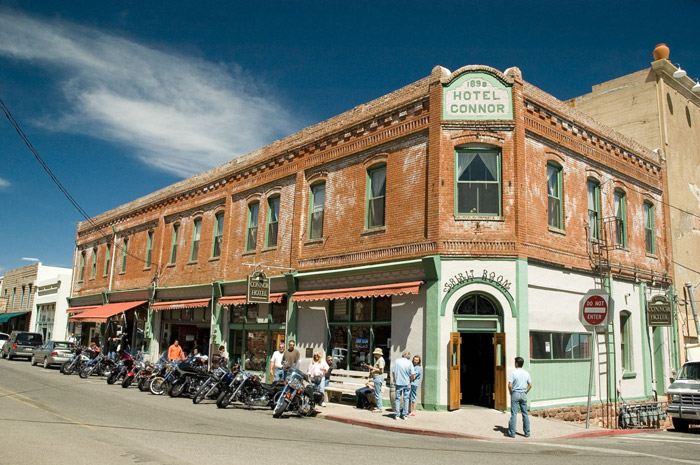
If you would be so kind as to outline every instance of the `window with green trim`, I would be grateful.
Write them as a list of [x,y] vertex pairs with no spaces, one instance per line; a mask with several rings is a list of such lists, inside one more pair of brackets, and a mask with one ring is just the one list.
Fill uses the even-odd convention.
[[626,311],[622,311],[620,314],[620,332],[621,336],[620,343],[621,347],[622,363],[623,370],[628,373],[634,372],[632,350],[632,334],[631,327],[632,325],[630,312]]
[[84,277],[85,265],[85,259],[86,259],[85,255],[85,251],[82,251],[80,255],[80,261],[79,276],[78,281],[83,281]]
[[268,199],[266,235],[266,240],[265,247],[277,247],[279,214],[280,200],[280,196],[275,196]]
[[220,257],[221,253],[222,245],[223,232],[224,216],[224,212],[218,212],[215,216],[214,231],[212,249],[212,258]]
[[103,274],[105,276],[107,276],[110,270],[111,258],[111,246],[110,244],[106,244],[105,262]]
[[179,238],[179,234],[180,224],[174,222],[173,227],[170,252],[170,257],[169,264],[175,264],[177,256],[177,251]]
[[616,246],[623,248],[627,248],[627,226],[626,203],[626,196],[625,192],[617,188],[614,193],[615,232],[615,240]]
[[251,202],[248,206],[248,215],[246,233],[246,251],[251,251],[256,249],[257,245],[258,222],[259,210],[259,202]]
[[366,217],[366,223],[365,227],[368,229],[385,226],[385,205],[386,183],[386,165],[371,167],[367,172],[367,194]]
[[530,331],[530,358],[533,360],[569,360],[590,359],[590,338],[588,333],[570,333],[538,331]]
[[562,230],[564,229],[563,222],[563,206],[562,183],[562,171],[561,167],[553,163],[547,163],[547,182],[548,204],[548,225],[551,227]]
[[324,209],[325,199],[325,181],[311,186],[310,212],[309,227],[309,239],[323,238]]
[[194,219],[193,226],[192,242],[191,247],[190,262],[196,262],[198,259],[198,255],[199,247],[201,232],[201,218]]
[[91,273],[91,279],[95,278],[96,273],[97,257],[97,248],[93,246],[92,252]]
[[597,240],[601,240],[601,225],[600,202],[600,186],[599,182],[593,179],[589,179],[587,182],[588,217],[589,234],[590,239]]
[[145,264],[145,268],[149,268],[151,267],[152,257],[153,241],[154,235],[154,231],[148,231],[147,238],[147,246]]
[[128,245],[129,241],[128,238],[124,238],[123,241],[122,246],[121,267],[121,271],[122,273],[126,271],[127,260],[128,252]]
[[456,215],[501,216],[501,154],[499,150],[483,148],[470,147],[468,148],[457,148],[455,156],[455,183]]
[[655,227],[654,208],[653,204],[647,201],[644,201],[643,208],[644,220],[646,253],[651,254],[655,254]]

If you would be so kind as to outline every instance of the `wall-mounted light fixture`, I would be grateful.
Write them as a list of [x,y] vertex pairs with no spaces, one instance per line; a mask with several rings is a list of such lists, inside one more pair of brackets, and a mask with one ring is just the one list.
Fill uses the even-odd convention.
[[682,78],[686,76],[686,71],[681,68],[680,64],[678,64],[677,69],[673,74],[673,77],[677,79]]
[[691,90],[695,93],[698,94],[700,94],[700,82],[696,81],[696,83],[692,88]]

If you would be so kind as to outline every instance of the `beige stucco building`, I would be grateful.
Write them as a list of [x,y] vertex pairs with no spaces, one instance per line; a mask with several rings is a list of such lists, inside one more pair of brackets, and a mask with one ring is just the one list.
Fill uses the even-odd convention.
[[568,103],[602,123],[615,129],[655,151],[666,160],[668,205],[665,206],[670,216],[672,240],[672,254],[675,289],[678,297],[676,307],[679,329],[680,354],[682,361],[686,359],[700,359],[700,349],[698,345],[698,319],[691,306],[686,283],[690,283],[696,304],[700,298],[700,208],[700,85],[682,72],[669,61],[668,48],[661,44],[654,51],[654,60],[649,68],[594,86],[591,93],[572,99]]

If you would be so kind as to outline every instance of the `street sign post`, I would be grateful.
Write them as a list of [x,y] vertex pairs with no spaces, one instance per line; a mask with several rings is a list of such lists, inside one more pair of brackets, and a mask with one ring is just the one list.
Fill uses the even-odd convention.
[[586,428],[589,428],[591,400],[593,386],[594,372],[594,358],[596,353],[597,339],[597,328],[605,328],[608,324],[612,316],[614,309],[614,302],[608,293],[600,289],[591,289],[584,295],[579,304],[580,308],[579,315],[579,319],[586,329],[592,332],[591,343],[591,357],[589,377],[589,383],[586,420]]

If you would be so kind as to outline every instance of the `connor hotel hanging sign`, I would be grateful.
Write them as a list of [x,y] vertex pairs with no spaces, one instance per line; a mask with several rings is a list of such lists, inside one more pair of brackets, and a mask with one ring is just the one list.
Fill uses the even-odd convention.
[[490,74],[479,72],[475,73],[465,73],[443,88],[443,120],[513,120],[512,89]]

